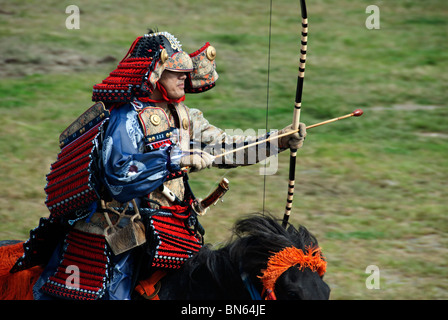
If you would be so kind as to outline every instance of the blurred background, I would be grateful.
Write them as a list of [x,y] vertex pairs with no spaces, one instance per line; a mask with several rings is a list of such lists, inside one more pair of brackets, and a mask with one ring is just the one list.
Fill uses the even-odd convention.
[[[448,299],[448,219],[447,215],[448,195],[448,67],[448,6],[445,0],[360,1],[350,0],[308,0],[309,36],[301,121],[308,125],[352,112],[355,108],[363,108],[364,115],[309,130],[304,146],[298,153],[295,194],[290,223],[306,226],[318,239],[328,262],[326,281],[332,289],[331,299]],[[217,49],[217,66],[220,77],[215,88],[207,92],[186,97],[186,105],[201,109],[212,124],[224,129],[265,129],[280,129],[292,122],[300,40],[300,9],[298,0],[273,0],[271,12],[268,0],[186,1],[62,1],[50,0],[0,1],[0,239],[27,239],[31,229],[37,226],[40,217],[49,215],[45,202],[46,175],[59,150],[58,135],[92,104],[91,87],[105,78],[125,55],[135,38],[154,28],[174,34],[182,42],[184,51],[193,52],[208,41]],[[189,176],[196,197],[205,197],[224,176],[230,181],[230,192],[200,220],[206,230],[206,241],[218,246],[230,236],[233,223],[244,215],[264,209],[281,219],[286,202],[289,156],[288,150],[277,157],[278,169],[273,175],[260,176],[261,165],[226,170],[210,169]],[[66,20],[70,17],[65,8],[75,4],[80,10],[79,29],[67,29]],[[368,289],[366,268],[373,265],[380,271],[380,289]],[[378,30],[366,28],[366,22],[373,13],[365,10],[371,4],[379,8]]]

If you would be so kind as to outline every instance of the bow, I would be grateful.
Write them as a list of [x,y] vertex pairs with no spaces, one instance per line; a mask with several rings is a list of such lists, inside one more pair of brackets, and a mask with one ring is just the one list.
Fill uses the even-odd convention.
[[[306,5],[305,0],[300,0],[301,13],[302,17],[301,41],[299,71],[298,75],[296,93],[293,116],[292,130],[297,130],[299,125],[300,119],[301,106],[303,86],[305,71],[306,55],[307,45],[308,23]],[[296,161],[297,149],[290,149],[289,179],[287,200],[282,225],[286,228],[291,211],[295,187],[295,175]]]

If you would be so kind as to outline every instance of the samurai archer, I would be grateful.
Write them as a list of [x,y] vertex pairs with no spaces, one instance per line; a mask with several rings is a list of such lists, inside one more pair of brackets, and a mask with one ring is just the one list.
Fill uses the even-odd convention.
[[[301,149],[307,128],[301,122],[298,132],[275,139],[275,136],[292,131],[291,125],[279,131],[260,136],[229,135],[223,130],[209,123],[200,110],[188,107],[184,104],[186,93],[201,93],[214,87],[218,77],[215,60],[216,50],[208,42],[200,49],[190,54],[182,50],[182,45],[171,33],[151,31],[147,34],[137,37],[115,70],[100,83],[94,85],[92,100],[96,103],[60,135],[61,151],[48,176],[46,204],[50,211],[50,217],[42,218],[38,227],[30,232],[30,238],[24,245],[25,253],[14,266],[13,271],[23,270],[37,264],[47,265],[34,288],[34,299],[130,299],[139,280],[148,278],[155,270],[174,270],[181,267],[184,261],[199,250],[203,244],[203,231],[197,218],[198,212],[195,198],[188,183],[189,172],[196,172],[210,167],[229,168],[253,164],[287,149]],[[270,138],[270,141],[245,150],[242,159],[237,159],[234,153],[217,160],[216,156],[226,150]],[[78,283],[72,284],[68,267],[77,265]]]

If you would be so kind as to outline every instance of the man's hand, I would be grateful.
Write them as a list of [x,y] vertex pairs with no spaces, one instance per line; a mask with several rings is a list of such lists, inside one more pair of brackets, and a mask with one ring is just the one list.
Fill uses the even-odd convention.
[[[280,149],[288,149],[286,148],[298,149],[302,147],[303,146],[303,142],[306,136],[306,125],[303,123],[299,123],[299,131],[290,135],[289,135],[279,138],[278,145]],[[281,130],[279,132],[278,130],[278,135],[293,131],[292,128],[291,130],[292,125],[290,125]]]
[[209,168],[213,165],[214,158],[212,155],[201,150],[191,150],[190,153],[182,157],[180,161],[180,166],[183,167],[189,167],[191,168],[190,172],[196,172],[201,170],[205,168]]

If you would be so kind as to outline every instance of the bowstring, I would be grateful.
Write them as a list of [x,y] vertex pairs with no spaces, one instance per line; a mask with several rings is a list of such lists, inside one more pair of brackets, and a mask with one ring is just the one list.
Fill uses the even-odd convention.
[[[265,129],[267,133],[268,131],[268,122],[269,110],[270,88],[270,71],[271,49],[271,40],[272,18],[272,8],[273,0],[270,0],[269,23],[269,36],[268,45],[269,43],[268,50],[268,60],[267,85],[266,100]],[[266,188],[267,174],[266,176],[267,165],[268,161],[265,161],[264,166],[263,190],[263,199],[262,212],[263,216],[265,214],[266,194]]]

